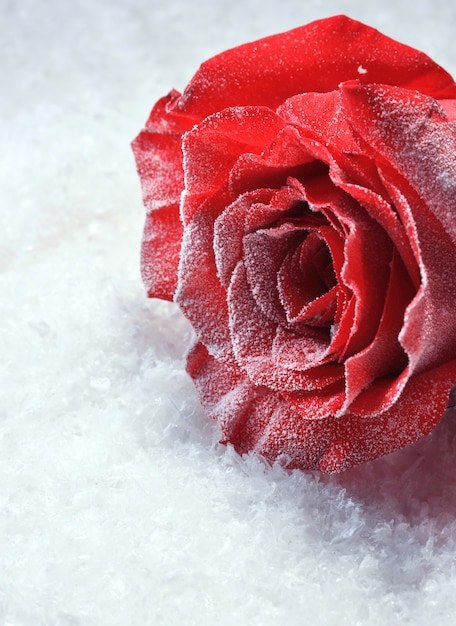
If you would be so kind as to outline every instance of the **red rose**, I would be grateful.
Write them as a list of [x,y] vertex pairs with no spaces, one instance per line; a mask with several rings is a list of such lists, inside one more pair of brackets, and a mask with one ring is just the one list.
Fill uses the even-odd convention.
[[456,85],[450,76],[427,56],[341,15],[226,51],[203,64],[182,95],[174,90],[155,105],[145,128],[133,145],[148,211],[142,250],[142,274],[150,296],[176,301],[197,332],[198,341],[188,356],[188,367],[206,412],[220,424],[226,442],[232,442],[240,454],[253,449],[272,461],[281,457],[292,467],[339,471],[402,447],[426,435],[442,419],[456,375],[456,123]]

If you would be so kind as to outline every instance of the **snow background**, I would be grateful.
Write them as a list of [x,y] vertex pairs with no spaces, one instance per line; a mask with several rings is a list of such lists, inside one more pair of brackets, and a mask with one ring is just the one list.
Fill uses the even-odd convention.
[[182,360],[192,332],[171,304],[146,300],[137,268],[144,209],[129,143],[141,128],[154,102],[174,86],[181,91],[203,60],[226,48],[333,14],[344,12],[424,51],[456,75],[456,7],[447,0],[396,0],[390,3],[359,0],[166,0],[72,0],[0,0],[0,106],[2,129],[0,136],[0,318],[1,322],[0,403],[0,625],[11,626],[245,625],[334,626],[453,625],[456,612],[456,531],[455,422],[446,418],[428,439],[388,457],[334,477],[266,468],[257,458],[242,458],[218,444],[216,428],[203,417]]

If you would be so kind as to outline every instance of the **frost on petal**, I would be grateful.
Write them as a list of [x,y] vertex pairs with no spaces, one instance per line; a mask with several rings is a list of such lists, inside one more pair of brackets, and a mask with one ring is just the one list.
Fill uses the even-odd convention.
[[346,118],[341,95],[338,90],[327,93],[317,93],[313,90],[309,93],[300,93],[288,99],[279,107],[277,112],[286,122],[296,125],[303,137],[317,140],[327,147],[336,145],[338,153],[342,154],[346,153],[350,154],[360,152],[357,143]]
[[453,360],[439,367],[410,378],[404,390],[389,410],[374,417],[364,417],[347,414],[338,418],[333,444],[319,461],[319,469],[328,472],[339,472],[353,466],[393,452],[419,440],[432,431],[441,420],[448,402],[449,393],[456,379],[456,361]]
[[343,369],[341,365],[332,363],[319,369],[330,374],[327,378],[324,385],[321,385],[313,390],[282,391],[282,395],[298,414],[302,417],[303,421],[321,421],[322,425],[327,421],[330,428],[330,420],[342,409],[345,399],[345,389],[343,377]]
[[[223,441],[232,443],[240,454],[252,451],[263,455],[271,462],[282,459],[290,468],[309,469],[319,469],[326,472],[338,472],[397,450],[417,441],[431,431],[440,420],[448,403],[449,394],[456,376],[456,360],[433,370],[412,378],[394,406],[387,411],[374,417],[361,417],[349,413],[338,417],[329,416],[324,419],[312,419],[312,410],[317,408],[318,394],[311,394],[304,406],[307,411],[308,419],[280,394],[262,387],[252,386],[250,380],[235,366],[220,363],[209,354],[202,344],[197,344],[189,354],[187,369],[194,380],[204,409],[220,426],[223,432]],[[337,386],[330,388],[333,405],[337,405]]]
[[221,197],[214,196],[204,203],[194,216],[192,221],[184,230],[179,271],[179,281],[175,299],[184,314],[194,327],[198,336],[203,342],[211,354],[216,355],[220,359],[228,361],[232,360],[232,353],[228,322],[227,297],[226,292],[217,275],[213,245],[213,224],[223,205],[224,197],[222,193]]
[[142,131],[133,143],[133,147],[139,176],[141,181],[144,203],[149,214],[157,208],[172,204],[179,204],[184,184],[180,138],[173,135],[163,135],[147,131]]
[[200,203],[210,194],[216,192],[227,182],[231,169],[239,157],[245,153],[260,153],[283,126],[283,123],[275,113],[265,107],[236,107],[221,111],[205,119],[184,136],[182,144],[184,159],[186,197],[182,207],[182,217],[185,225],[192,219],[192,212],[188,207],[193,207],[192,196],[196,197]]
[[277,278],[281,265],[291,249],[295,247],[303,236],[303,229],[295,228],[294,225],[285,223],[281,227],[260,230],[246,235],[243,240],[244,246],[244,253],[243,260],[251,293],[261,311],[267,318],[276,323],[285,323],[286,318],[277,287]]
[[251,231],[268,226],[271,222],[275,223],[281,212],[270,206],[270,200],[274,193],[274,189],[258,189],[240,196],[222,212],[215,222],[214,227],[214,249],[218,275],[223,285],[227,288],[231,279],[232,274],[237,264],[241,260],[243,253],[243,241],[244,235]]
[[387,176],[396,199],[395,204],[401,214],[416,254],[422,282],[421,287],[406,313],[404,328],[400,337],[400,341],[408,353],[413,371],[420,371],[452,359],[456,353],[456,321],[454,303],[454,295],[456,291],[456,245],[442,226],[441,222],[436,218],[411,186],[396,173],[389,171]]
[[147,212],[141,255],[141,269],[144,282],[149,296],[172,300],[177,282],[177,270],[182,230],[179,217],[179,206],[181,193],[184,185],[182,163],[182,155],[179,135],[149,130],[141,132],[132,144],[143,193],[143,199]]
[[186,131],[194,125],[195,121],[194,117],[176,109],[176,105],[180,102],[181,94],[173,88],[167,95],[158,100],[152,109],[145,125],[146,130],[152,132],[165,135],[175,135],[180,136]]
[[[197,343],[190,351],[187,358],[187,371],[192,378],[198,391],[201,403],[207,415],[216,421],[220,427],[224,436],[224,441],[233,443],[240,452],[245,452],[253,448],[257,440],[260,436],[265,416],[258,415],[252,416],[252,404],[262,392],[253,387],[249,379],[234,365],[220,362],[210,354],[202,343]],[[250,429],[246,428],[246,422],[250,422]]]
[[[235,357],[237,362],[241,368],[256,385],[262,385],[281,391],[292,391],[306,389],[318,389],[344,374],[341,366],[330,364],[305,371],[299,370],[290,370],[285,363],[275,359],[275,353],[274,344],[280,327],[263,314],[252,295],[244,265],[241,261],[234,272],[228,293],[228,303],[231,340]],[[297,335],[295,340],[299,341],[301,336]]]
[[454,218],[456,211],[456,128],[448,119],[444,111],[435,100],[422,94],[384,85],[361,86],[353,83],[342,86],[346,105],[347,115],[354,130],[412,186],[456,245],[456,222]]
[[148,296],[172,301],[177,284],[177,278],[183,228],[180,219],[178,205],[172,204],[161,208],[156,209],[147,216],[143,237],[141,251],[141,273]]
[[[336,272],[334,267],[333,258],[335,258],[340,270],[342,265],[343,249],[340,239],[333,229],[323,226],[316,230],[311,230],[296,248],[290,250],[282,263],[277,276],[279,295],[289,323],[304,322],[318,326],[329,326],[334,320],[337,307],[338,289],[336,285]],[[322,235],[322,229],[331,241],[332,246],[336,248],[334,256],[327,245],[327,241]]]
[[404,226],[401,201],[398,207],[397,201],[400,194],[385,177],[383,168],[378,168],[385,187],[385,194],[389,197],[387,199],[368,188],[349,183],[339,183],[342,189],[360,204],[369,216],[381,226],[399,253],[415,286],[418,287],[420,283],[419,265],[415,256],[413,244],[416,238],[409,239],[411,232],[406,222]]
[[316,468],[320,458],[331,443],[333,427],[330,422],[324,430],[318,422],[303,419],[280,394],[261,386],[252,385],[250,379],[238,368],[219,362],[210,355],[202,344],[197,344],[188,355],[187,370],[192,377],[199,394],[201,403],[206,412],[221,428],[223,435],[222,443],[232,443],[239,454],[254,452],[264,455],[268,461],[273,462],[279,458],[295,467],[306,469]]
[[260,188],[274,188],[278,189],[286,184],[290,176],[299,177],[313,176],[321,167],[322,163],[316,163],[312,155],[301,145],[287,143],[283,150],[277,146],[277,138],[284,142],[284,136],[288,141],[290,132],[286,127],[261,155],[248,153],[241,156],[231,170],[229,183],[231,193],[235,196]]
[[[307,327],[306,332],[294,332],[286,328],[278,326],[272,347],[272,357],[279,366],[294,371],[304,371],[319,366],[325,362],[325,358],[328,354],[329,339],[327,330],[321,328]],[[329,367],[325,371],[332,371],[335,377],[341,377],[341,368],[337,366],[333,368]]]

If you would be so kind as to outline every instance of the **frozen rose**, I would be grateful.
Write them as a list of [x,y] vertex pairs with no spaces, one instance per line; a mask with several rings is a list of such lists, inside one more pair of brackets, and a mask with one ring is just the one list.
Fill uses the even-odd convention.
[[431,432],[444,413],[456,374],[456,85],[448,73],[422,53],[394,41],[364,25],[340,15],[227,51],[203,64],[182,95],[174,90],[155,105],[145,127],[133,143],[147,214],[142,251],[142,273],[149,296],[175,300],[196,330],[197,342],[188,355],[187,369],[194,381],[205,411],[220,424],[225,442],[231,442],[240,453],[256,451],[271,461],[281,458],[290,467],[337,472],[405,446]]

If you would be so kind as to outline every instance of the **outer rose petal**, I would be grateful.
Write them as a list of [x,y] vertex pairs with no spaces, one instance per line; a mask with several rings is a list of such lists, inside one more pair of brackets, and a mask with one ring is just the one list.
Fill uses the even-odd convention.
[[183,176],[181,142],[180,134],[186,126],[175,120],[170,122],[164,117],[166,106],[174,102],[179,94],[172,92],[166,97],[161,99],[155,106],[147,123],[147,129],[141,132],[132,144],[138,171],[141,180],[144,203],[147,209],[147,214],[141,253],[141,269],[144,282],[149,296],[172,300],[176,286],[180,244],[183,230],[179,217],[179,207],[181,191],[184,184]]
[[346,414],[342,418],[306,419],[292,408],[280,395],[264,387],[252,386],[249,379],[235,366],[226,366],[210,356],[201,344],[197,344],[189,354],[187,369],[194,380],[204,409],[221,426],[226,442],[231,442],[240,453],[251,451],[263,454],[270,462],[283,457],[290,468],[317,469],[327,472],[338,472],[392,452],[418,440],[430,432],[440,420],[447,404],[448,395],[456,377],[456,360],[412,378],[396,404],[389,410],[378,416],[371,418]]
[[346,415],[339,419],[337,436],[328,450],[319,462],[319,469],[328,472],[337,472],[345,470],[354,465],[368,461],[402,448],[417,441],[432,431],[440,421],[447,405],[449,394],[456,378],[456,361],[452,361],[439,367],[413,377],[409,380],[405,389],[391,409],[374,418]]
[[[294,433],[295,421],[299,422],[299,430],[301,437],[305,442],[294,461],[294,466],[306,469],[317,466],[318,460],[331,443],[331,426],[326,430],[321,429],[318,421],[305,420],[278,394],[262,386],[253,386],[249,378],[235,366],[223,365],[208,354],[204,346],[200,343],[195,345],[188,356],[187,369],[194,381],[203,407],[208,415],[218,423],[224,435],[222,442],[231,442],[240,454],[255,451],[261,454],[269,454],[262,443],[274,432],[274,426],[281,421],[287,423],[284,427],[288,433]],[[272,462],[283,454],[277,448],[269,458]]]
[[172,301],[177,285],[177,279],[183,229],[179,214],[179,204],[170,204],[164,207],[158,208],[150,213],[147,217],[145,225],[141,250],[141,271],[143,280],[148,296]]
[[333,91],[343,81],[358,79],[364,82],[380,82],[419,90],[438,98],[456,98],[456,86],[451,76],[425,54],[391,39],[370,27],[341,15],[314,22],[293,30],[240,46],[222,53],[203,63],[177,104],[179,110],[201,118],[230,106],[247,105],[264,105],[274,108],[296,93]]
[[196,330],[198,338],[202,340],[211,354],[216,355],[220,359],[228,361],[232,360],[232,351],[230,338],[226,294],[226,290],[222,285],[217,275],[215,257],[213,247],[213,232],[214,222],[221,210],[220,206],[226,206],[229,200],[223,190],[207,200],[194,215],[192,220],[185,230],[182,246],[179,273],[179,281],[175,299],[184,314]]
[[261,411],[261,399],[269,395],[267,388],[252,386],[251,381],[233,364],[222,365],[210,355],[202,343],[197,343],[190,352],[187,359],[187,371],[193,379],[199,393],[200,400],[205,410],[219,425],[224,435],[224,442],[232,442],[240,453],[246,452],[253,448],[261,435],[263,429],[267,427],[268,414]]

